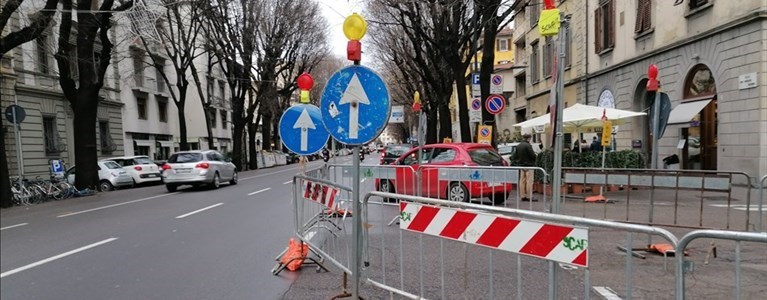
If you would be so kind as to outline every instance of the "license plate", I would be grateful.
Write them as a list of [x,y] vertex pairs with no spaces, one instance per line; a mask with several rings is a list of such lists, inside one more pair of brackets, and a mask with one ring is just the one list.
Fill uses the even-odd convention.
[[150,178],[158,176],[155,174],[148,174],[147,177]]
[[191,171],[191,169],[177,169],[177,172],[180,173],[190,173]]
[[487,185],[490,187],[501,186],[504,184],[501,182],[489,182]]

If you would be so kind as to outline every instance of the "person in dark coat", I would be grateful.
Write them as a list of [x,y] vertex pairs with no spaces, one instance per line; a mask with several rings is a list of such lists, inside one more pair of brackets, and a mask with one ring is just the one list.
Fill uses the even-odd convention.
[[[535,167],[536,154],[529,142],[531,135],[529,134],[523,134],[523,141],[518,144],[514,153],[512,159],[516,166],[525,167]],[[521,201],[532,201],[532,193],[534,174],[534,170],[530,169],[526,169],[520,171],[520,182],[519,182]]]

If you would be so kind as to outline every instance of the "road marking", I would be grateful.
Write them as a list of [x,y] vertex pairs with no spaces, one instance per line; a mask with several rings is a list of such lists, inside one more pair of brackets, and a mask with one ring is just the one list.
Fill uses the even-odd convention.
[[5,227],[0,228],[0,231],[13,228],[22,226],[27,225],[29,224],[27,223],[20,223],[22,224],[18,224]]
[[272,189],[270,188],[266,188],[253,192],[249,193],[248,196],[250,196],[266,191]]
[[360,183],[364,183],[365,182],[367,178],[364,178],[360,180]]
[[61,258],[84,251],[97,246],[105,244],[118,239],[119,238],[110,238],[105,240],[95,243],[73,250],[39,261],[22,267],[5,272],[0,274],[0,278],[2,278],[20,272],[30,269]]
[[169,193],[150,197],[134,200],[116,204],[104,206],[86,210],[61,215],[57,216],[59,218],[66,217],[74,215],[101,210],[103,209],[115,207],[134,203],[149,200],[178,194],[180,192],[172,192],[174,193]]
[[283,181],[283,185],[289,184],[293,182],[293,180],[288,181],[284,182]]
[[[755,204],[753,204],[749,207],[748,205],[738,204],[734,204],[730,205],[731,209],[746,211],[759,211],[759,205]],[[711,204],[708,206],[726,208],[729,206],[726,204]],[[767,207],[763,207],[762,211],[767,211]]]
[[592,288],[606,300],[622,300],[611,288],[607,287],[605,287],[597,286]]
[[311,241],[312,237],[317,233],[314,231],[310,231],[312,232],[308,232],[304,238],[304,240],[309,241]]
[[[260,177],[268,176],[270,175],[282,173],[290,171],[296,171],[298,170],[297,166],[296,168],[292,168],[284,170],[258,175],[242,178],[239,179],[240,181],[245,180],[247,180]],[[319,162],[317,161],[313,161],[315,162],[310,162],[306,165],[308,166],[311,165],[315,165]]]
[[224,203],[219,203],[197,210],[193,211],[189,213],[181,215],[176,217],[176,219],[180,219],[197,213],[213,208],[219,206],[223,204]]

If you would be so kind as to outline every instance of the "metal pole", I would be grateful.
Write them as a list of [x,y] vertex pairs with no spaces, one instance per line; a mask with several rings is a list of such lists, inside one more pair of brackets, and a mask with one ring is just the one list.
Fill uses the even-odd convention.
[[353,230],[355,245],[353,251],[352,264],[352,299],[359,299],[359,293],[361,273],[361,261],[362,239],[361,233],[362,226],[360,214],[359,191],[360,186],[359,169],[360,162],[359,158],[360,146],[354,146],[352,162],[353,162],[352,173],[353,182],[352,187],[353,212],[358,215],[352,218],[354,223]]
[[18,100],[17,96],[14,94],[14,105],[16,105],[12,110],[14,125],[14,129],[16,144],[16,152],[18,175],[18,183],[20,187],[22,185],[23,171],[24,173],[23,166],[23,155],[21,147],[22,147],[20,133],[20,125],[17,120],[17,116]]
[[[564,80],[563,75],[564,71],[565,45],[567,30],[562,30],[568,27],[569,22],[569,18],[562,14],[561,22],[563,28],[560,29],[558,50],[559,54],[559,60],[557,64],[556,99],[556,124],[555,128],[554,165],[553,171],[554,175],[553,182],[552,205],[552,213],[558,214],[560,209],[562,166],[563,138],[563,111],[564,101],[563,96]],[[549,261],[549,299],[557,299],[557,269],[555,263]]]
[[424,130],[425,130],[424,126],[426,122],[425,118],[426,118],[425,114],[422,110],[419,114],[418,133],[417,131],[418,137],[418,144],[419,148],[418,153],[418,169],[416,172],[416,190],[418,196],[423,196],[422,191],[422,170],[421,165],[423,152],[423,148],[425,136]]
[[660,124],[659,116],[660,114],[660,98],[661,92],[660,87],[655,93],[655,97],[653,105],[652,130],[652,134],[653,142],[652,146],[651,165],[651,169],[658,169],[658,147]]

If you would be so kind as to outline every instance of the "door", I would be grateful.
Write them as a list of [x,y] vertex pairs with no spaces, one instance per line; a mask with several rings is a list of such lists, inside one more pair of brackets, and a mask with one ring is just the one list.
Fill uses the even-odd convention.
[[[398,164],[396,171],[395,191],[410,195],[417,195],[417,178],[416,173],[420,167],[421,164],[418,160],[418,148],[409,151]],[[422,161],[428,161],[429,152],[430,148],[424,150]]]
[[422,167],[422,173],[425,196],[437,198],[445,198],[449,181],[439,181],[439,175],[440,171],[453,172],[459,170],[456,168],[449,168],[445,166],[456,165],[454,161],[456,157],[456,149],[452,147],[446,147],[435,147],[431,153],[429,162]]

